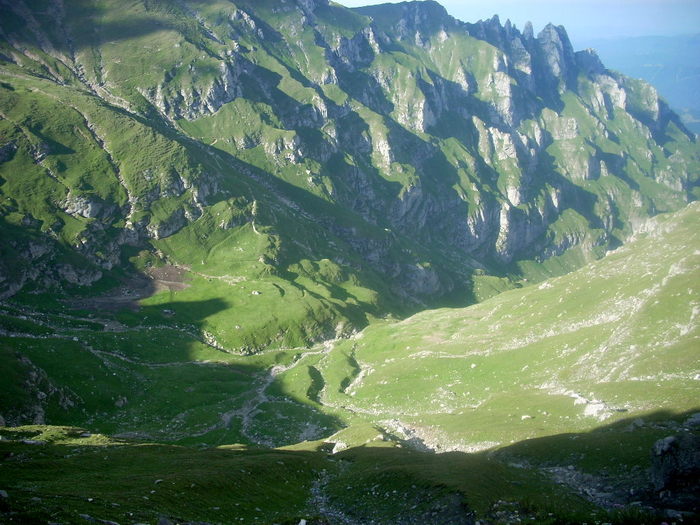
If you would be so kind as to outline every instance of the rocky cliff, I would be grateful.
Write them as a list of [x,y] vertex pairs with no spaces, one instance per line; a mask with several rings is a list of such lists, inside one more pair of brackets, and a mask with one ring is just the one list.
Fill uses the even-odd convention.
[[698,195],[698,144],[651,86],[607,70],[592,50],[574,52],[564,28],[548,24],[537,36],[530,25],[521,30],[496,18],[469,24],[452,19],[437,2],[406,2],[350,10],[324,0],[231,1],[143,0],[131,3],[0,0],[0,163],[3,249],[0,271],[3,298],[29,288],[45,289],[105,282],[115,267],[141,267],[150,256],[220,279],[238,268],[250,279],[277,279],[323,290],[322,324],[333,333],[339,313],[362,325],[363,313],[347,314],[347,308],[379,313],[452,298],[464,304],[478,297],[474,289],[484,274],[507,275],[515,281],[570,269],[624,241],[647,216],[679,208]]

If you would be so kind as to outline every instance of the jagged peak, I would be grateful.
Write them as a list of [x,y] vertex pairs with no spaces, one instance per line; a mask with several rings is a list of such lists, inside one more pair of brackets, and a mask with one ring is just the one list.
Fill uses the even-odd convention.
[[540,31],[537,37],[538,40],[547,41],[559,41],[564,47],[572,47],[566,29],[561,25],[556,25],[550,22]]
[[575,81],[577,66],[577,62],[575,54],[567,33],[564,27],[560,25],[555,25],[549,22],[538,35],[536,41],[546,65],[546,70],[552,81],[560,92],[572,85]]
[[487,30],[500,32],[503,28],[498,14],[494,14],[491,18],[481,19],[474,23],[469,25],[474,27],[479,28],[483,31]]
[[515,25],[508,18],[504,24],[501,24],[499,15],[495,14],[491,18],[479,20],[475,23],[470,23],[466,24],[467,29],[472,36],[486,41],[499,48],[504,48],[508,46],[508,42],[520,36],[520,33]]
[[553,45],[559,50],[565,60],[570,61],[574,61],[574,51],[566,30],[562,25],[555,25],[549,22],[538,35],[537,39],[542,47],[546,48]]

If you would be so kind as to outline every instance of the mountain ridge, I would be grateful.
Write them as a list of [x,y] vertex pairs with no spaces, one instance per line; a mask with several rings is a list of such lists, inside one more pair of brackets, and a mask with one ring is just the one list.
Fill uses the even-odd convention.
[[697,134],[699,130],[697,122],[699,109],[693,95],[696,89],[697,68],[691,63],[686,62],[683,57],[696,55],[700,39],[700,35],[690,35],[634,37],[607,39],[593,39],[585,44],[597,48],[608,64],[629,76],[641,78],[653,85],[662,93],[674,110],[680,114],[687,127]]
[[[333,284],[311,267],[328,259],[346,291],[359,284],[373,314],[400,314],[429,304],[473,302],[484,278],[502,288],[579,266],[621,242],[646,215],[683,206],[697,191],[697,143],[651,87],[608,71],[590,51],[574,53],[564,28],[548,25],[537,36],[494,18],[471,25],[453,19],[438,3],[401,3],[348,10],[330,2],[226,3],[136,3],[126,12],[81,8],[54,2],[32,12],[24,2],[3,4],[8,16],[3,26],[4,161],[6,234],[17,245],[5,260],[4,297],[18,293],[26,283],[39,289],[120,280],[112,269],[170,262],[203,275],[222,277],[224,266],[246,266],[245,279],[280,278],[285,284],[303,275],[333,298]],[[314,310],[334,310],[340,324],[362,327],[339,311],[356,306],[320,298]],[[38,199],[29,198],[15,173],[32,173]],[[248,237],[256,253],[221,248]],[[42,242],[28,241],[23,232],[28,226]],[[74,24],[90,23],[93,31],[77,33]],[[310,261],[301,274],[297,262]]]
[[699,144],[651,86],[606,69],[592,51],[574,52],[564,29],[550,24],[537,35],[496,18],[471,24],[456,21],[433,1],[348,9],[326,0],[79,0],[0,0],[0,359],[6,380],[0,384],[0,515],[12,520],[298,523],[455,523],[561,522],[652,523],[697,514],[697,465],[676,462],[697,439],[698,240]]

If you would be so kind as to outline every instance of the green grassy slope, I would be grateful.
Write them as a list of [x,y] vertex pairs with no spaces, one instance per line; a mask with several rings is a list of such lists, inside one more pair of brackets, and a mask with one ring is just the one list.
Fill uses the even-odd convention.
[[[167,441],[236,442],[282,445],[329,436],[347,426],[334,440],[352,445],[364,443],[367,432],[351,430],[370,424],[438,450],[476,450],[560,432],[589,430],[602,422],[656,410],[685,411],[697,406],[697,387],[697,206],[693,204],[676,215],[658,217],[631,243],[575,273],[502,294],[468,308],[427,311],[400,322],[383,321],[350,338],[303,349],[304,329],[297,316],[333,319],[331,310],[309,311],[339,300],[314,291],[300,264],[296,287],[273,275],[261,280],[200,274],[180,280],[160,274],[159,291],[141,300],[139,313],[127,309],[139,299],[111,297],[117,309],[111,313],[89,298],[50,303],[47,296],[3,303],[0,320],[4,367],[10,372],[0,414],[11,423],[44,422],[85,425],[102,432],[135,435]],[[274,337],[293,344],[248,356],[254,349]],[[330,262],[311,268],[332,281],[341,279]],[[297,330],[276,335],[285,322]],[[148,271],[175,271],[175,267],[161,266]]]
[[352,341],[343,342],[316,367],[327,380],[321,401],[391,425],[441,450],[475,450],[560,432],[588,430],[605,422],[658,410],[685,411],[698,407],[698,281],[700,265],[697,230],[698,206],[692,205],[675,216],[664,216],[652,221],[634,241],[574,273],[519,290],[510,291],[466,309],[427,311],[401,322],[372,326]]
[[[678,209],[692,196],[697,180],[698,146],[648,86],[567,59],[572,79],[555,94],[542,79],[548,56],[540,45],[498,25],[499,44],[477,27],[461,25],[434,3],[390,5],[354,10],[320,1],[305,3],[235,2],[89,1],[67,4],[22,0],[3,3],[0,48],[0,203],[3,213],[2,295],[9,296],[21,290],[97,286],[83,292],[93,294],[115,284],[122,269],[141,270],[147,261],[168,261],[192,271],[187,299],[217,299],[245,305],[248,289],[230,284],[245,279],[253,288],[281,289],[286,301],[271,301],[274,292],[260,294],[256,303],[272,312],[264,323],[238,322],[232,311],[210,320],[208,328],[227,348],[248,349],[305,344],[361,328],[376,316],[413,312],[426,305],[467,304],[511,287],[522,278],[539,279],[578,267],[628,237],[635,223],[651,214]],[[301,300],[302,306],[291,314],[285,305]],[[233,334],[227,326],[246,326]]]
[[[33,420],[75,425],[131,439],[220,447],[232,443],[289,447],[298,466],[297,492],[283,511],[267,505],[235,510],[235,498],[221,505],[216,491],[186,512],[170,488],[154,511],[165,516],[225,523],[233,516],[266,523],[317,516],[362,521],[407,515],[408,523],[434,512],[456,520],[475,512],[480,516],[526,516],[554,523],[575,522],[598,513],[600,520],[654,520],[652,508],[663,504],[652,490],[648,472],[653,442],[668,435],[693,432],[685,422],[698,407],[697,337],[698,206],[694,204],[678,213],[656,217],[628,244],[578,272],[505,293],[468,308],[427,311],[400,322],[373,325],[354,338],[313,347],[271,351],[252,356],[232,355],[199,340],[191,326],[170,324],[162,306],[144,306],[140,325],[126,311],[112,319],[68,310],[39,313],[17,304],[5,304],[2,314],[3,363],[9,374],[2,388],[2,414],[8,423]],[[1,475],[14,496],[5,511],[26,513],[31,496],[46,502],[36,512],[60,513],[51,502],[56,495],[71,494],[69,510],[118,520],[127,506],[149,516],[137,503],[143,491],[165,476],[170,455],[199,464],[224,462],[209,482],[228,492],[227,461],[249,463],[261,485],[276,491],[287,478],[266,478],[265,466],[278,452],[239,451],[228,460],[227,452],[126,443],[110,445],[105,491],[89,495],[75,477],[50,474],[56,469],[103,475],[103,454],[91,440],[67,453],[78,432],[39,427],[2,430],[1,446],[16,455],[6,457]],[[136,456],[142,475],[125,480],[135,496],[112,494],[113,480],[121,480]],[[202,316],[216,312],[220,305],[192,302],[187,309]],[[18,436],[51,442],[56,434],[56,447],[18,444]],[[392,498],[393,491],[411,493],[425,489],[425,498]],[[173,483],[179,487],[190,474],[178,470]],[[35,468],[49,473],[35,482]],[[430,449],[453,454],[434,455],[422,451]],[[643,500],[643,509],[625,506]],[[334,451],[330,459],[317,450]],[[605,514],[616,507],[622,514]]]
[[[372,270],[344,242],[317,224],[318,220],[332,221],[340,227],[351,227],[362,222],[349,215],[318,208],[314,217],[287,206],[287,201],[218,158],[212,158],[183,136],[145,122],[77,89],[33,78],[14,79],[0,89],[1,131],[13,149],[10,156],[2,165],[3,294],[7,295],[26,285],[25,291],[50,289],[60,296],[100,294],[148,267],[170,261],[189,272],[187,287],[180,287],[179,302],[202,300],[218,301],[228,313],[210,319],[208,327],[228,349],[254,349],[277,345],[297,346],[365,326],[368,316],[386,311],[392,296]],[[173,307],[174,320],[191,321],[184,309]],[[170,292],[151,298],[154,305],[173,300]],[[272,314],[262,320],[251,308],[255,305]],[[338,252],[346,254],[345,262],[337,263],[327,257],[341,258]],[[365,235],[387,235],[376,228]],[[247,314],[238,316],[230,309],[235,307]],[[261,292],[254,302],[250,299],[253,291]],[[245,327],[232,333],[233,324]]]
[[[654,521],[653,511],[611,508],[640,500],[643,506],[664,506],[649,486],[650,446],[670,433],[693,433],[685,421],[698,406],[699,208],[696,202],[700,161],[697,143],[648,85],[608,72],[589,55],[553,56],[547,39],[566,38],[551,28],[536,41],[492,23],[461,25],[432,2],[391,4],[352,11],[323,1],[92,1],[0,0],[0,369],[0,424],[0,491],[0,515],[16,522],[81,522],[80,514],[121,522],[169,519],[208,522],[470,523],[477,517],[504,524],[521,516],[538,523]],[[552,60],[568,67],[567,73],[552,75]],[[75,426],[113,437],[85,436]]]

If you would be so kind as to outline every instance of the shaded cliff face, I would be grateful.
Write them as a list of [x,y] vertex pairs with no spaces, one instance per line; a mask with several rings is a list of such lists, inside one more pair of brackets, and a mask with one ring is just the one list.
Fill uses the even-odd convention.
[[3,248],[0,275],[4,298],[25,286],[90,285],[124,264],[140,265],[152,255],[208,276],[280,281],[325,290],[310,315],[335,334],[338,318],[361,325],[367,311],[384,312],[402,304],[432,303],[452,293],[462,303],[475,299],[473,288],[485,271],[525,277],[572,268],[620,243],[648,216],[681,207],[697,193],[699,146],[651,86],[606,70],[592,51],[574,52],[563,28],[549,25],[536,37],[529,26],[522,32],[496,18],[470,25],[453,20],[436,2],[410,2],[349,10],[323,0],[243,1],[146,0],[131,3],[0,0],[0,163]]

